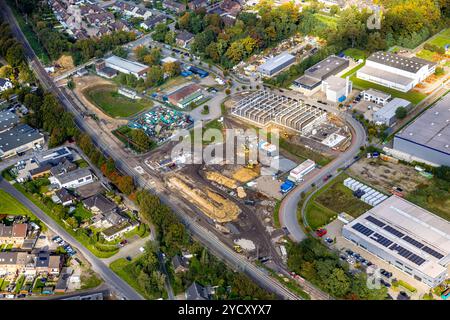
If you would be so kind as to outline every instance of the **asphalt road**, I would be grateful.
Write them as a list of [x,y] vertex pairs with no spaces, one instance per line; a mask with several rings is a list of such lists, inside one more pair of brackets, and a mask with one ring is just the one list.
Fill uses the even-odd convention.
[[[89,135],[97,147],[104,153],[110,156],[116,163],[117,168],[128,175],[132,176],[138,186],[153,191],[160,197],[161,201],[173,209],[174,212],[192,234],[194,236],[213,253],[226,261],[229,265],[242,271],[262,287],[285,299],[299,300],[300,298],[244,258],[229,248],[207,229],[197,224],[192,218],[188,217],[181,208],[165,195],[152,189],[150,185],[128,164],[128,160],[124,159],[115,151],[103,142],[99,134],[86,124],[83,118],[72,102],[54,83],[40,63],[16,22],[11,11],[4,2],[0,2],[1,11],[17,39],[23,43],[25,53],[34,72],[45,88],[54,94],[65,108],[74,115],[74,120],[78,127]],[[139,295],[121,279],[117,276],[98,259],[71,237],[67,237],[69,241],[89,258],[94,270],[98,272],[110,285],[128,299],[140,299],[143,298]],[[41,212],[44,223],[49,220],[56,227],[56,223]],[[56,231],[64,237],[64,232]]]
[[366,143],[366,134],[364,129],[360,123],[356,120],[346,113],[346,119],[352,128],[353,140],[351,145],[348,149],[327,165],[319,170],[315,171],[308,176],[306,180],[299,185],[286,196],[283,200],[280,207],[279,214],[280,224],[288,230],[291,239],[296,242],[300,242],[307,237],[298,221],[297,212],[297,206],[300,200],[302,193],[308,191],[313,183],[318,187],[323,183],[323,179],[329,174],[335,175],[338,169],[351,164],[355,155],[359,152],[359,148]]
[[87,249],[52,219],[49,217],[38,207],[20,192],[16,189],[7,181],[0,177],[0,188],[11,195],[25,206],[32,212],[52,231],[62,237],[65,241],[70,243],[79,252],[85,257],[92,266],[92,270],[99,274],[111,288],[122,296],[128,299],[138,300],[143,299],[135,290],[119,277],[100,260],[96,257]]

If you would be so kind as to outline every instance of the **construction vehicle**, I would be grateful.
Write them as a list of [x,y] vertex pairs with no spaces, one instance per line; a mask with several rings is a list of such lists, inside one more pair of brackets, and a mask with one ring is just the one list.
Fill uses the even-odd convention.
[[234,245],[234,250],[238,253],[242,253],[242,249],[240,245]]
[[251,169],[255,168],[254,167],[254,165],[253,161],[250,160],[246,165],[245,167]]

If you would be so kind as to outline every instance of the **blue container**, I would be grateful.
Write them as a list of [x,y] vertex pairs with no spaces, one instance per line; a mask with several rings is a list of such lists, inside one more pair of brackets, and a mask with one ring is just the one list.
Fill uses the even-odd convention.
[[286,193],[293,189],[295,185],[295,183],[289,180],[287,180],[280,186],[280,190],[282,193]]

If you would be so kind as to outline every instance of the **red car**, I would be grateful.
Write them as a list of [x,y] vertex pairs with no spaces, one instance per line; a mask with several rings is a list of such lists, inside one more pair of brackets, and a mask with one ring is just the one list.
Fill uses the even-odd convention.
[[321,237],[327,234],[327,230],[325,229],[320,229],[316,230],[316,235],[320,237]]

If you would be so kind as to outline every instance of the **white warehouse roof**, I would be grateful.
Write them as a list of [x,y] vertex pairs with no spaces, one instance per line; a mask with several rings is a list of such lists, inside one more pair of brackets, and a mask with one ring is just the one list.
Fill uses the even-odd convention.
[[279,66],[290,61],[295,59],[296,58],[292,55],[288,53],[283,53],[279,55],[269,59],[263,64],[259,66],[260,69],[267,70],[272,70],[276,69]]
[[402,107],[408,108],[411,103],[411,102],[404,99],[399,98],[395,98],[390,101],[384,106],[376,112],[377,116],[380,116],[388,119],[394,117],[396,112],[397,108]]
[[141,64],[141,63],[129,60],[116,56],[112,56],[105,59],[105,63],[106,63],[120,67],[134,73],[139,73],[147,69],[148,67],[147,65]]

